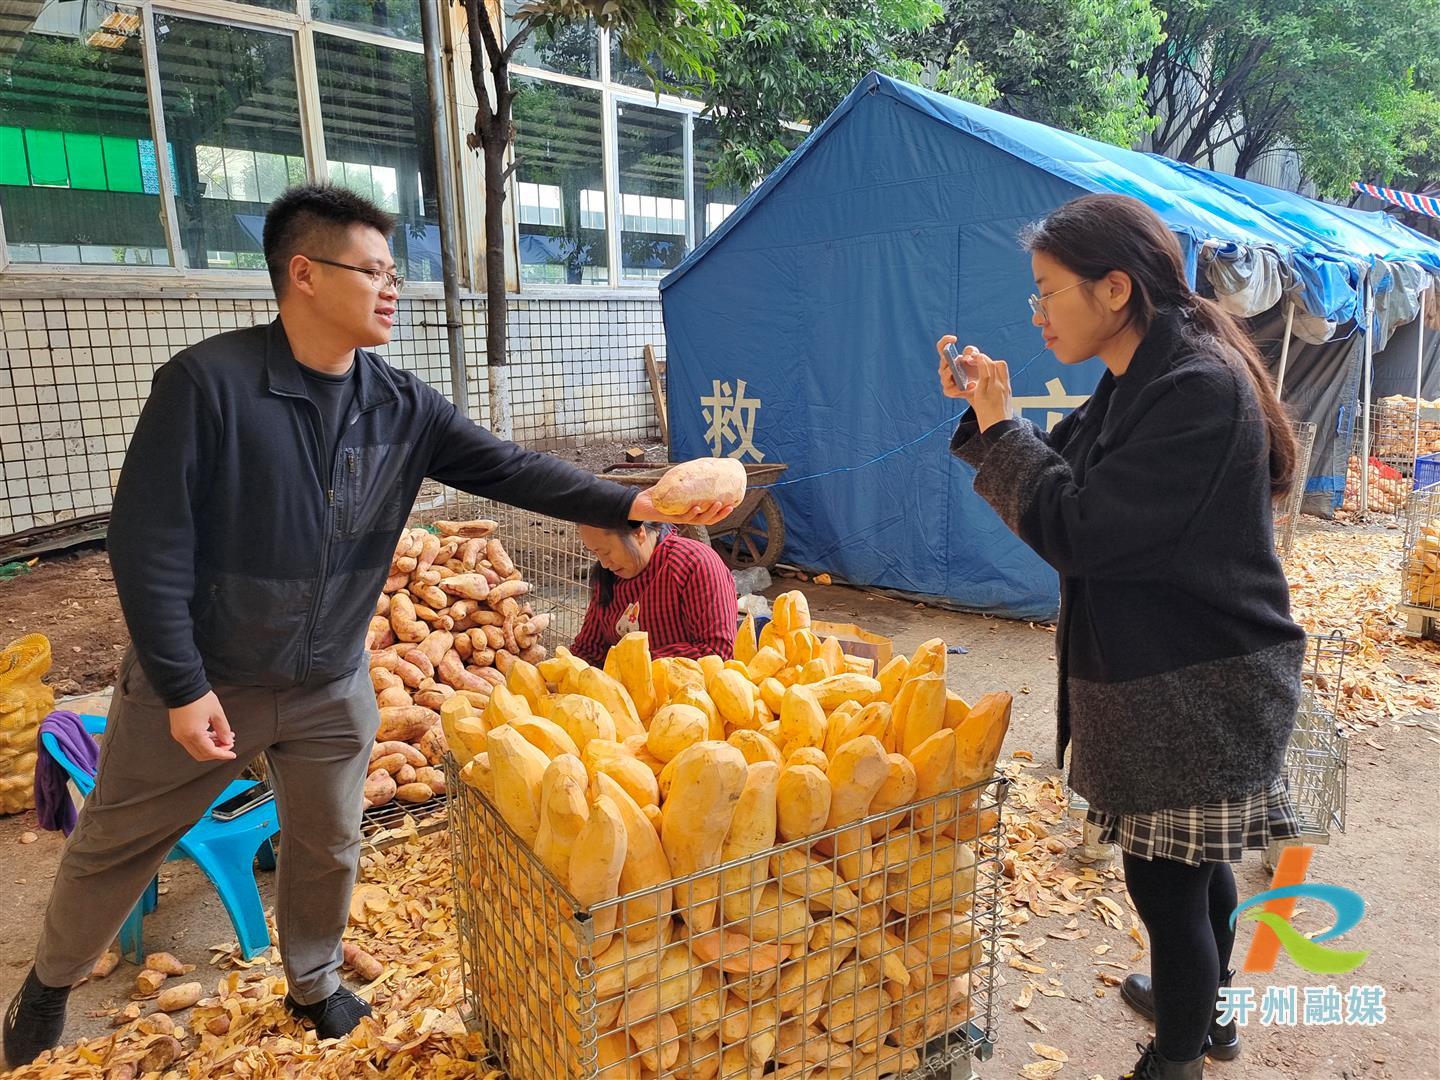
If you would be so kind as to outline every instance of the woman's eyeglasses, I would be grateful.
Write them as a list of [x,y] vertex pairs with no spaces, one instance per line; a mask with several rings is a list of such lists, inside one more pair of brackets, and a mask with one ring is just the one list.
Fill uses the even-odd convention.
[[1055,296],[1085,284],[1089,283],[1089,279],[1083,279],[1064,288],[1053,291],[1042,296],[1032,294],[1028,298],[1028,302],[1033,314],[1039,316],[1043,322],[1049,322],[1048,315],[1044,302]]

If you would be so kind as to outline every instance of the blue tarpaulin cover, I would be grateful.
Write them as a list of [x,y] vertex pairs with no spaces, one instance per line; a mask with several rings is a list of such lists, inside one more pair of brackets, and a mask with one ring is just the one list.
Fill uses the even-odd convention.
[[1034,289],[1027,256],[1016,241],[1020,228],[1080,194],[1104,191],[1135,195],[1157,210],[1181,240],[1194,278],[1200,246],[1211,239],[1271,251],[1287,266],[1306,311],[1339,323],[1355,316],[1359,282],[1356,258],[1163,161],[939,95],[871,73],[804,143],[660,285],[666,332],[669,413],[674,457],[726,455],[790,466],[774,493],[784,511],[787,560],[870,586],[940,598],[965,608],[1020,618],[1052,617],[1058,607],[1057,575],[1014,536],[972,489],[973,472],[947,454],[947,439],[964,408],[940,394],[934,341],[947,332],[1008,362],[1022,414],[1045,429],[1085,399],[1104,370],[1098,361],[1067,368],[1046,351],[1025,300]]

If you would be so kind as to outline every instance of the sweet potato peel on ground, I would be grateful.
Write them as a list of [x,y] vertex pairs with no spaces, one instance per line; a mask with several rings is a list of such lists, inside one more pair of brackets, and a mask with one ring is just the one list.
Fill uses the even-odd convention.
[[175,1013],[173,1035],[158,1030],[144,1018],[128,1022],[108,1036],[59,1049],[8,1075],[7,1080],[131,1080],[147,1074],[194,1080],[276,1080],[301,1076],[318,1080],[381,1078],[388,1080],[501,1080],[499,1073],[476,1068],[487,1058],[482,1039],[464,1028],[458,1008],[463,996],[454,922],[448,837],[442,833],[417,838],[366,858],[361,872],[366,888],[364,904],[347,930],[347,939],[379,963],[383,972],[363,992],[377,1011],[345,1039],[322,1042],[290,1016],[284,1006],[285,983],[274,950],[248,964],[234,964],[233,945],[216,949],[214,963],[228,969],[216,980],[201,978],[206,993],[191,1011]]

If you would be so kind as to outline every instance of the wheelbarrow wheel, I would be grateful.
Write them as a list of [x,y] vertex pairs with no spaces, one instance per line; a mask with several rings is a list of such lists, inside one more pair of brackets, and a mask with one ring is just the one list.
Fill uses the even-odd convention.
[[779,561],[785,544],[785,532],[782,514],[779,505],[770,492],[765,492],[749,515],[735,528],[712,538],[712,542],[731,569],[743,569],[756,566],[772,569]]

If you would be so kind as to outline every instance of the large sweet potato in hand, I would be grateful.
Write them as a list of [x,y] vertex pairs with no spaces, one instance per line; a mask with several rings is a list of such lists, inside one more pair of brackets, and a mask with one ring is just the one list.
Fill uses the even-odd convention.
[[738,504],[744,496],[747,482],[744,466],[737,460],[729,458],[704,458],[681,463],[669,469],[650,492],[653,504],[662,514],[683,515],[695,506],[711,503]]

